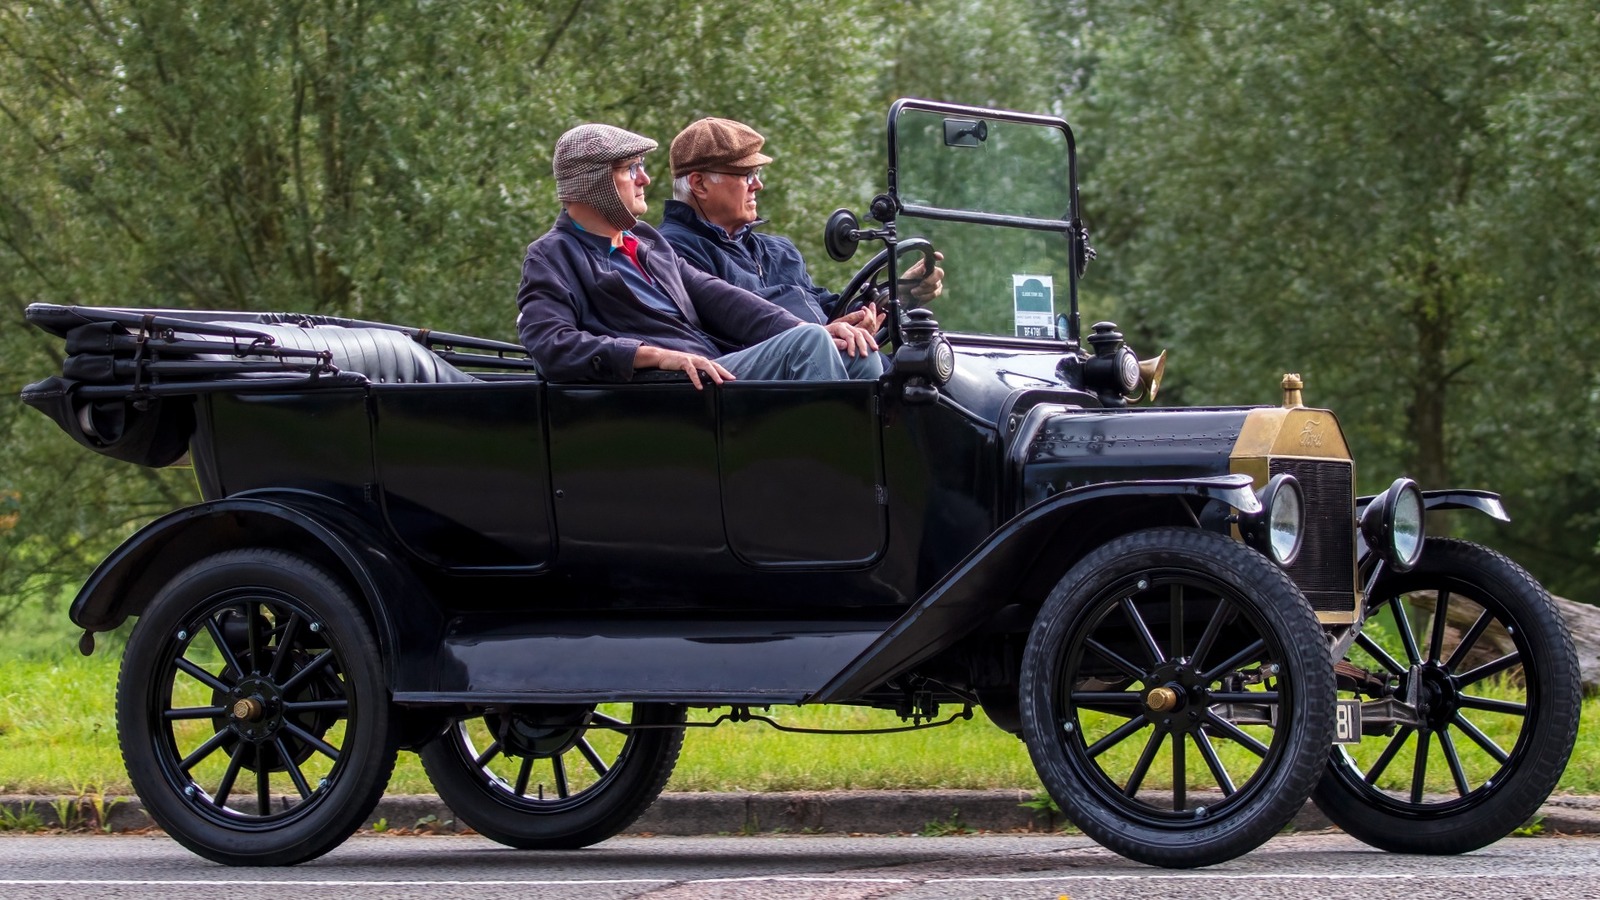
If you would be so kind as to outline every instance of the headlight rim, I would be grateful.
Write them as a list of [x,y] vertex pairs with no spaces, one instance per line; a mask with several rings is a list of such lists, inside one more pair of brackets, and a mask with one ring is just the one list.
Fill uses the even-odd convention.
[[1129,397],[1135,396],[1139,393],[1142,384],[1137,355],[1132,349],[1125,346],[1118,350],[1117,359],[1117,378],[1122,395]]
[[[1261,507],[1257,513],[1240,515],[1240,532],[1245,542],[1284,569],[1294,565],[1305,543],[1306,523],[1306,500],[1304,490],[1292,474],[1281,473],[1272,477],[1256,494]],[[1296,505],[1292,544],[1286,552],[1280,552],[1274,537],[1274,514],[1281,504],[1292,500]]]
[[[1376,552],[1396,573],[1410,572],[1420,560],[1426,544],[1426,508],[1422,493],[1414,480],[1401,476],[1367,506],[1359,523],[1362,536],[1369,549]],[[1410,555],[1404,555],[1398,541],[1411,533],[1410,529],[1397,530],[1396,526],[1403,508],[1415,508],[1415,543]]]
[[941,385],[945,384],[953,377],[956,367],[956,356],[953,347],[948,340],[941,335],[936,340],[932,349],[932,380]]

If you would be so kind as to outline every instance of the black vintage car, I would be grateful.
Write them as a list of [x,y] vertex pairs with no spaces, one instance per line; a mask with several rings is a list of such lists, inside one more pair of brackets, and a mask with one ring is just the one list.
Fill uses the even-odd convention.
[[[905,100],[888,115],[888,186],[871,204],[872,229],[842,210],[826,226],[829,252],[844,259],[863,241],[883,247],[846,288],[856,304],[887,297],[892,368],[879,382],[730,384],[701,390],[669,378],[618,385],[548,383],[515,343],[321,316],[33,305],[28,320],[66,341],[65,369],[23,393],[82,445],[142,466],[192,465],[205,501],[151,522],[96,569],[70,609],[91,653],[95,635],[136,617],[117,690],[118,731],[132,782],[155,821],[197,854],[232,865],[298,864],[335,848],[371,814],[401,749],[417,749],[435,786],[460,819],[491,839],[520,848],[577,848],[619,833],[655,799],[675,767],[689,708],[726,710],[719,720],[759,718],[770,707],[845,703],[894,710],[916,727],[940,723],[940,710],[977,708],[1023,741],[1048,791],[1074,823],[1115,852],[1156,865],[1191,868],[1234,858],[1279,832],[1310,795],[1351,834],[1390,851],[1456,854],[1492,842],[1525,822],[1555,785],[1574,743],[1579,695],[1573,646],[1546,592],[1514,563],[1478,545],[1424,537],[1425,512],[1464,508],[1504,518],[1498,498],[1482,491],[1422,491],[1402,477],[1378,497],[1358,498],[1352,457],[1334,414],[1304,405],[1293,375],[1277,407],[1134,408],[1158,391],[1162,359],[1140,361],[1110,322],[1080,328],[1077,284],[1092,253],[1079,218],[1073,134],[1060,118]],[[895,273],[936,244],[949,255],[948,294],[931,309],[906,309]]]

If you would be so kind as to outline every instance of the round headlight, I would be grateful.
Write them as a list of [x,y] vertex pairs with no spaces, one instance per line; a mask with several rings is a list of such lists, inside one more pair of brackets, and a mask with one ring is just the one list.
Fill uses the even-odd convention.
[[1240,532],[1248,544],[1268,556],[1281,566],[1289,566],[1295,561],[1301,548],[1304,531],[1304,505],[1302,491],[1294,477],[1285,472],[1272,478],[1257,494],[1262,508],[1260,512],[1240,517]]
[[1267,509],[1268,537],[1273,558],[1284,566],[1290,565],[1298,555],[1303,534],[1304,506],[1298,482],[1285,475],[1286,480],[1265,505]]
[[1132,350],[1125,347],[1118,352],[1118,375],[1123,394],[1131,396],[1139,391],[1141,385],[1139,363],[1137,356]]
[[1380,553],[1395,570],[1406,573],[1420,560],[1425,541],[1425,510],[1421,493],[1415,483],[1407,478],[1400,478],[1370,503],[1364,512],[1360,523],[1362,536],[1368,547]]
[[1411,569],[1419,561],[1424,543],[1424,508],[1420,492],[1414,483],[1408,481],[1404,488],[1397,493],[1393,506],[1393,522],[1390,530],[1395,557],[1402,571]]
[[938,384],[944,384],[953,376],[955,368],[955,356],[952,345],[942,336],[936,341],[933,354],[934,372],[934,378]]

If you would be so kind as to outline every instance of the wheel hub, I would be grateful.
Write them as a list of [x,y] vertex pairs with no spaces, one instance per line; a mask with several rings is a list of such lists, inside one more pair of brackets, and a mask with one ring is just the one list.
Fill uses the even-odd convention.
[[253,677],[242,680],[229,694],[227,706],[229,711],[229,724],[238,735],[247,740],[258,742],[270,739],[279,731],[283,723],[283,705],[281,692],[277,685],[266,679]]
[[1143,694],[1142,703],[1146,719],[1167,730],[1188,732],[1198,729],[1206,695],[1205,684],[1186,658],[1160,665],[1146,680],[1146,684],[1153,685]]
[[536,717],[524,714],[510,714],[503,717],[495,728],[506,753],[510,755],[540,758],[559,756],[576,745],[588,725],[589,710],[585,708],[561,713],[542,713]]
[[1181,696],[1179,689],[1169,686],[1161,686],[1151,689],[1146,695],[1144,699],[1147,710],[1156,713],[1162,713],[1174,710],[1179,705]]
[[1420,679],[1420,688],[1418,696],[1418,714],[1429,730],[1442,731],[1453,721],[1460,704],[1460,693],[1451,674],[1439,663],[1431,662],[1419,667],[1417,675]]

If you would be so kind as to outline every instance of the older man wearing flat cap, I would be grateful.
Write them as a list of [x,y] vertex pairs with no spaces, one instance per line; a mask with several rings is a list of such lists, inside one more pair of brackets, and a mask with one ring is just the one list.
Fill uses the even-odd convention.
[[871,333],[846,323],[808,324],[755,294],[708,275],[683,261],[653,228],[637,220],[647,209],[644,155],[658,146],[655,141],[610,125],[586,124],[567,131],[556,143],[553,168],[563,209],[551,230],[528,246],[518,295],[520,339],[547,378],[557,381],[629,382],[637,371],[651,368],[685,372],[698,390],[703,376],[718,384],[736,379],[836,380],[879,377],[883,366]]
[[[788,239],[755,230],[764,221],[757,212],[757,193],[763,189],[762,168],[773,160],[762,152],[764,137],[744,123],[720,118],[704,118],[689,125],[671,142],[669,154],[675,198],[666,204],[660,232],[682,257],[700,269],[772,301],[805,322],[827,323],[839,317],[842,297],[814,284],[796,245]],[[943,270],[937,267],[930,277],[923,277],[921,261],[906,272],[905,278],[918,281],[911,293],[914,299],[924,303],[938,296],[942,289]],[[873,306],[851,313],[844,321],[876,331],[882,315]]]

